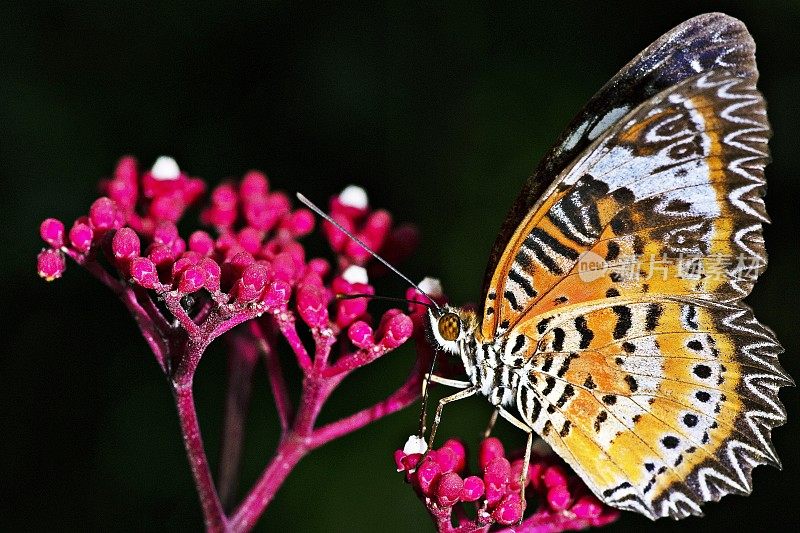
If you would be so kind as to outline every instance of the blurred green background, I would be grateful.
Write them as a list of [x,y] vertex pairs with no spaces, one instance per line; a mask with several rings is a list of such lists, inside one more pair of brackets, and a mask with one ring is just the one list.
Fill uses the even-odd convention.
[[[748,299],[760,319],[775,329],[786,348],[785,367],[798,378],[798,221],[800,150],[799,4],[795,2],[530,2],[467,7],[460,2],[413,6],[400,2],[322,8],[295,2],[170,2],[118,4],[86,1],[5,3],[0,8],[0,193],[2,328],[0,450],[0,530],[199,530],[201,519],[168,387],[129,317],[111,294],[73,264],[61,281],[47,285],[35,276],[38,222],[49,215],[72,221],[95,197],[96,179],[109,173],[118,157],[131,152],[148,167],[159,154],[172,154],[183,168],[214,183],[252,168],[266,170],[276,188],[302,192],[322,203],[349,182],[366,186],[374,205],[387,208],[401,221],[416,221],[424,235],[420,252],[401,266],[413,279],[435,274],[457,304],[477,300],[487,253],[508,206],[537,160],[580,106],[631,57],[675,24],[704,11],[721,10],[744,20],[754,36],[774,133],[767,205],[774,223],[765,230],[771,265]],[[315,452],[297,467],[259,524],[259,530],[324,531],[403,531],[432,529],[424,509],[393,469],[392,453],[415,428],[417,412],[413,407]],[[757,468],[754,495],[707,505],[705,519],[654,523],[627,513],[611,530],[781,530],[798,523],[800,456],[797,389],[782,392],[791,422],[773,433],[785,469]],[[328,421],[380,399],[402,382],[415,355],[407,348],[354,375],[334,397],[321,418]],[[202,362],[195,390],[210,455],[216,461],[225,378],[224,352],[215,344]],[[264,378],[257,381],[245,452],[244,485],[254,481],[275,445],[278,424]],[[487,402],[475,398],[449,408],[440,435],[479,436],[489,411]],[[523,435],[504,427],[499,432],[509,446],[522,446]],[[402,294],[402,285],[392,279],[378,286],[383,294]]]

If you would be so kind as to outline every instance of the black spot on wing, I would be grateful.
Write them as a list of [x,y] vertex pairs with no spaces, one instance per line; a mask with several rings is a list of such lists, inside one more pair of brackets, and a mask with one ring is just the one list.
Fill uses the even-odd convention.
[[617,320],[612,335],[615,340],[624,337],[632,326],[632,312],[630,308],[626,306],[613,306],[612,310],[617,316]]
[[607,420],[608,416],[608,412],[604,410],[602,410],[597,416],[594,421],[594,428],[596,432],[599,432],[601,427],[602,423]]
[[555,378],[551,376],[548,376],[545,380],[546,385],[544,389],[542,391],[542,396],[546,396],[552,391],[555,386],[556,382]]
[[554,337],[552,345],[554,351],[563,351],[563,343],[565,339],[565,331],[560,328],[553,328],[553,335]]
[[575,389],[571,384],[567,384],[564,389],[563,393],[559,398],[556,403],[556,407],[560,408],[563,407],[568,400],[575,395]]
[[574,322],[576,330],[577,330],[581,337],[579,344],[580,349],[585,349],[589,347],[591,341],[594,337],[594,334],[592,330],[588,328],[586,318],[583,316],[576,317]]
[[552,318],[546,318],[544,319],[543,319],[537,324],[536,329],[537,327],[537,332],[541,335],[545,333],[547,326]]
[[503,293],[505,298],[509,303],[509,304],[514,311],[519,311],[520,309],[519,303],[517,301],[516,297],[512,291],[508,290]]
[[528,277],[518,272],[512,268],[509,272],[508,276],[510,280],[514,282],[522,288],[526,295],[530,298],[536,297],[537,293]]
[[646,314],[645,327],[646,331],[652,331],[658,326],[658,322],[663,312],[663,305],[656,303],[652,303],[648,305]]
[[557,377],[563,377],[569,368],[572,360],[578,357],[577,353],[570,353],[564,360],[562,364],[557,372]]

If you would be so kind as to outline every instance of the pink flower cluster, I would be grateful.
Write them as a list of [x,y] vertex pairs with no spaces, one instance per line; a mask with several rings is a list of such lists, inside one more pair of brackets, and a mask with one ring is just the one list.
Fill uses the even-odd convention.
[[[524,509],[520,501],[520,483],[524,460],[507,458],[503,445],[497,438],[485,438],[480,445],[478,455],[479,475],[466,475],[467,456],[465,448],[461,441],[453,439],[446,441],[439,449],[431,450],[425,455],[396,450],[395,460],[398,471],[405,472],[406,478],[426,505],[440,532],[461,533],[476,531],[486,531],[495,524],[509,526],[517,524],[515,532],[548,533],[602,526],[617,519],[620,512],[601,503],[574,474],[569,474],[557,458],[550,454],[533,454],[526,481],[528,508],[533,495],[538,501],[538,508],[523,521]],[[459,503],[475,506],[475,519],[470,519]]]
[[[252,527],[295,464],[311,450],[411,404],[418,398],[425,361],[417,361],[405,382],[385,400],[321,427],[315,421],[325,401],[348,374],[397,348],[419,330],[420,317],[393,309],[375,319],[368,311],[366,298],[342,299],[340,295],[375,294],[369,276],[378,272],[370,266],[371,256],[327,222],[322,231],[332,252],[329,258],[309,257],[299,240],[313,231],[316,219],[307,208],[295,209],[286,193],[272,190],[264,173],[249,171],[239,183],[225,182],[214,188],[199,218],[208,226],[182,237],[176,224],[207,189],[203,181],[183,173],[172,158],[160,158],[149,171],[140,172],[133,157],[121,158],[111,178],[100,183],[103,195],[92,203],[87,214],[74,220],[68,232],[63,222],[50,218],[41,223],[40,234],[47,246],[38,256],[37,270],[45,280],[61,277],[68,256],[117,293],[134,317],[161,368],[172,384],[185,444],[208,529],[222,531],[246,531]],[[277,451],[262,476],[231,515],[224,508],[238,491],[235,486],[253,370],[260,357],[264,360],[283,434]],[[192,379],[208,344],[228,332],[229,384],[220,479],[215,487],[202,442],[193,400]],[[411,226],[394,227],[388,212],[372,209],[362,188],[350,187],[330,200],[331,217],[374,249],[396,260],[411,254],[419,238]],[[291,400],[277,353],[282,339],[289,346],[303,374],[301,397],[295,405]]]

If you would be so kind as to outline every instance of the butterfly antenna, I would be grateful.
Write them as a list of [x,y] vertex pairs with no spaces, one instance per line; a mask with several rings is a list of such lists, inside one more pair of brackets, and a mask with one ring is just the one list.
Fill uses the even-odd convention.
[[421,305],[425,306],[431,309],[436,309],[432,304],[404,298],[392,297],[362,293],[344,294],[339,293],[334,296],[338,300],[346,300],[362,298],[395,302],[399,303],[403,303]]
[[385,266],[418,291],[429,299],[433,306],[438,311],[442,311],[437,303],[423,290],[406,276],[370,248],[361,240],[343,227],[329,216],[302,194],[298,192],[296,195],[299,201],[304,204],[315,213],[335,226],[352,240],[362,247],[366,251]]

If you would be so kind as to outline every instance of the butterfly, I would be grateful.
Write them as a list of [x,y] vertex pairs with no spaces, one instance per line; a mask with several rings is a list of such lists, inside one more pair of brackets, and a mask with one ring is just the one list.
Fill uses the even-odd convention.
[[751,309],[742,302],[767,264],[761,226],[768,221],[763,201],[770,130],[763,97],[756,88],[755,44],[743,23],[722,13],[695,16],[664,35],[622,68],[585,106],[536,168],[512,206],[489,256],[480,308],[473,310],[445,306],[428,311],[426,329],[435,348],[459,356],[469,380],[461,381],[430,375],[431,381],[462,389],[440,401],[428,440],[431,447],[444,405],[474,395],[486,396],[501,417],[528,433],[525,461],[529,461],[533,434],[537,434],[570,465],[597,497],[610,506],[641,513],[649,518],[699,516],[702,503],[751,491],[751,469],[760,464],[781,465],[769,433],[787,418],[777,390],[793,383],[777,361],[782,349],[771,330],[756,320]]

